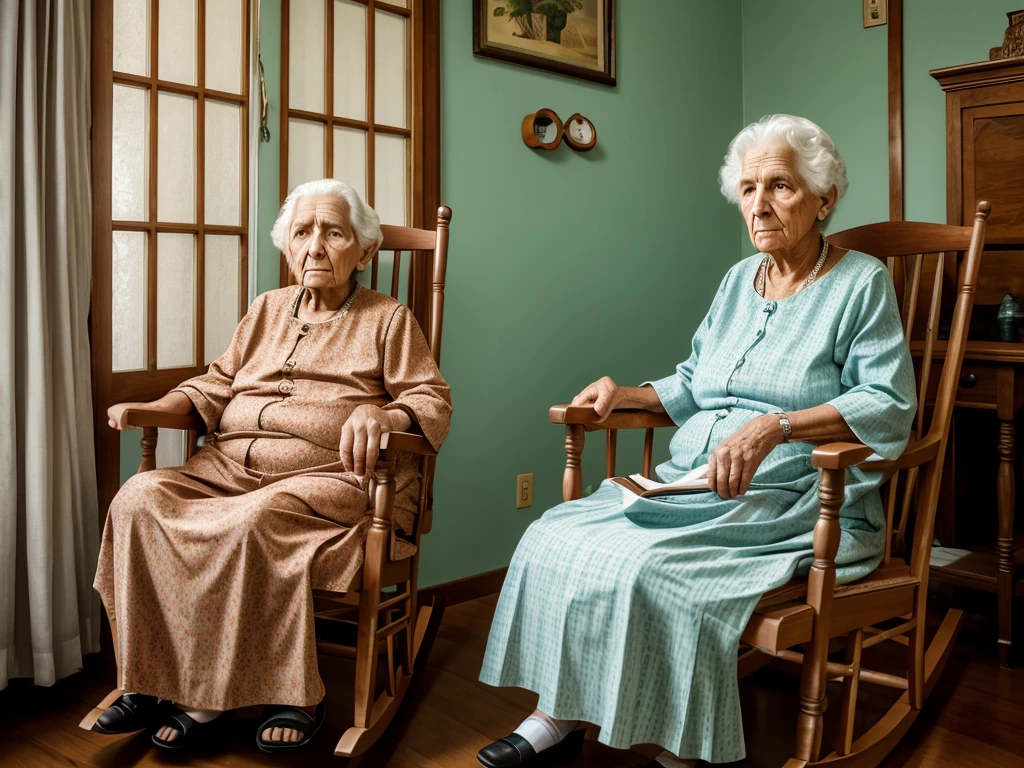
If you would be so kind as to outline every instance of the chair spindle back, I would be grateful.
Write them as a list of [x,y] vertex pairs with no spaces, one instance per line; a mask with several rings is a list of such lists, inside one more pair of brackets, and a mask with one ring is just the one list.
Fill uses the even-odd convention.
[[[370,289],[379,290],[382,254],[390,252],[392,257],[384,261],[391,267],[390,296],[402,302],[400,294],[403,282],[406,287],[405,304],[412,312],[423,331],[435,362],[440,364],[440,358],[449,234],[452,211],[448,206],[438,208],[436,230],[427,230],[382,224],[383,243],[371,262],[370,273]],[[429,532],[431,524],[432,486],[435,457],[422,457],[420,461],[421,489],[415,535],[417,545],[420,534]],[[402,267],[403,261],[409,264],[403,281]],[[409,259],[403,260],[402,254],[407,251],[411,253]]]
[[[851,229],[827,237],[833,246],[867,253],[885,261],[893,278],[907,340],[916,359],[918,409],[908,450],[926,450],[935,458],[920,466],[894,472],[883,491],[887,529],[883,563],[888,563],[894,552],[904,549],[911,510],[915,510],[915,529],[910,568],[918,578],[926,578],[945,451],[973,302],[990,205],[979,201],[973,228],[914,222],[885,222]],[[950,253],[959,265],[959,284],[947,341],[938,340],[943,298],[943,279],[949,264]],[[923,290],[930,292],[921,338],[917,338],[917,310]],[[935,382],[933,367],[940,358],[943,366]],[[930,274],[931,285],[923,285],[925,273]]]

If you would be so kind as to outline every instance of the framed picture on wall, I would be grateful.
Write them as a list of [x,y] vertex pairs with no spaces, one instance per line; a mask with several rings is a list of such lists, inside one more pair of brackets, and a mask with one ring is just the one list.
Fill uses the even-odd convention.
[[615,86],[615,55],[614,0],[474,0],[474,54],[609,85]]
[[863,0],[863,12],[864,28],[887,24],[888,0]]

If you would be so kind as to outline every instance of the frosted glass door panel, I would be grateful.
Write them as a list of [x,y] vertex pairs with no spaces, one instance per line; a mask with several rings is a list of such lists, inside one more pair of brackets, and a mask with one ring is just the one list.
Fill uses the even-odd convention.
[[218,357],[228,348],[238,322],[240,243],[239,236],[217,236],[207,235],[205,239],[205,293],[204,364],[208,364]]
[[148,219],[149,116],[149,93],[147,89],[118,85],[113,85],[112,116],[112,220],[129,220],[136,221]]
[[149,0],[114,0],[113,7],[113,71],[118,72],[149,76],[150,48]]
[[158,180],[157,217],[160,222],[194,223],[195,219],[196,145],[196,105],[193,97],[161,92],[158,96]]
[[191,234],[158,233],[157,241],[157,367],[164,368],[191,366],[195,364],[195,236]]
[[377,133],[375,138],[376,150],[375,177],[375,209],[380,217],[381,223],[406,226],[406,196],[407,192],[406,169],[407,165],[406,148],[407,140],[402,137]]
[[325,175],[324,164],[324,127],[322,123],[291,119],[289,125],[288,190],[292,190],[298,185],[307,181],[322,179]]
[[197,35],[196,12],[196,0],[163,0],[159,5],[158,44],[158,79],[191,85],[196,85],[196,43]]
[[155,455],[156,468],[180,467],[185,463],[186,441],[189,433],[181,430],[158,428],[158,440]]
[[361,120],[366,120],[366,6],[351,0],[334,0],[334,114],[338,116]]
[[207,99],[205,114],[205,167],[204,182],[205,224],[240,226],[241,204],[240,180],[241,176],[242,112],[241,107]]
[[375,19],[375,123],[406,128],[406,21],[404,17],[381,11],[377,11]]
[[148,235],[143,232],[113,231],[112,236],[111,284],[112,296],[111,310],[112,326],[112,371],[138,370],[147,368],[147,294]]
[[344,127],[334,127],[334,135],[333,178],[344,181],[357,191],[359,196],[366,202],[366,134],[363,130]]
[[206,0],[205,88],[241,94],[242,73],[241,75],[243,38],[242,19],[242,0]]
[[408,8],[407,0],[386,0],[387,4],[404,8]]
[[317,112],[324,112],[325,72],[324,30],[326,22],[324,16],[325,5],[324,0],[291,0],[289,7],[289,108]]

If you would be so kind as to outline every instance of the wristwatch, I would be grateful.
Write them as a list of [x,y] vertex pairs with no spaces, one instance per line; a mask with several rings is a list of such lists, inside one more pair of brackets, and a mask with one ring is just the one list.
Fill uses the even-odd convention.
[[786,415],[781,415],[779,419],[780,426],[782,427],[783,433],[783,442],[789,442],[792,433],[792,429],[790,421]]

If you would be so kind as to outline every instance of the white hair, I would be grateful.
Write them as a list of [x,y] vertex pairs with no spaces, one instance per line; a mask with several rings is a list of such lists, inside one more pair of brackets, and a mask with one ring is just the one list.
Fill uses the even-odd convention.
[[798,171],[803,181],[815,196],[825,196],[834,185],[838,192],[837,204],[844,195],[848,187],[845,164],[829,135],[815,123],[805,118],[784,114],[766,116],[744,128],[731,142],[719,173],[721,192],[730,202],[738,204],[740,200],[740,184],[744,157],[751,149],[762,148],[785,141],[793,148],[797,155]]
[[291,263],[291,254],[288,245],[288,236],[297,200],[307,196],[330,195],[342,198],[348,203],[350,222],[359,245],[365,252],[378,249],[383,240],[378,213],[364,203],[356,191],[346,183],[333,179],[323,179],[304,183],[298,186],[286,197],[271,231],[271,237],[274,244],[285,256],[287,261]]

